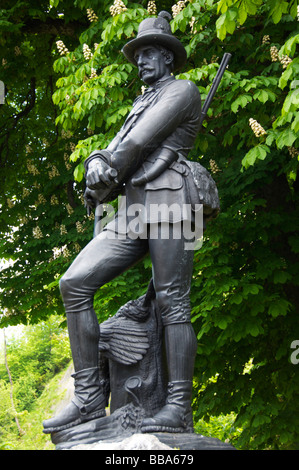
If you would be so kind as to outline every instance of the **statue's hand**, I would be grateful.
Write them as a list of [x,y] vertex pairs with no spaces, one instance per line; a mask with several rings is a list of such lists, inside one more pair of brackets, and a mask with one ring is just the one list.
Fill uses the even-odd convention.
[[86,183],[88,188],[93,190],[100,189],[110,185],[115,179],[117,175],[116,170],[112,169],[109,165],[100,159],[94,159],[89,163],[87,172],[86,177]]
[[149,181],[146,175],[143,175],[139,177],[133,177],[131,180],[132,185],[135,186],[140,186],[145,184]]
[[84,204],[88,211],[89,212],[94,208],[96,204],[95,191],[91,190],[87,187],[84,193]]

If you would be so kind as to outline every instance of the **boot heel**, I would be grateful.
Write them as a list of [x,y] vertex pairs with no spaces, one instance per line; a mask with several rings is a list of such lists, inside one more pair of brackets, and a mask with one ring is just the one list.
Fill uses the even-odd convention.
[[168,396],[166,405],[153,417],[144,419],[141,425],[141,432],[159,432],[190,433],[194,432],[193,427],[192,409],[190,403],[192,388],[192,381],[177,381],[168,384]]

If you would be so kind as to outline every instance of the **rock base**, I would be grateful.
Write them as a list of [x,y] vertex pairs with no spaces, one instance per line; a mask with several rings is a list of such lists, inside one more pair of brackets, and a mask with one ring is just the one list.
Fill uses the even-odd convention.
[[232,445],[223,442],[216,438],[206,437],[198,434],[182,433],[163,433],[147,434],[137,433],[127,437],[122,436],[113,440],[109,439],[105,439],[100,441],[87,443],[88,439],[82,440],[82,442],[77,441],[61,443],[56,446],[56,450],[111,450],[115,451],[132,450],[146,451],[150,450],[161,451],[171,451],[175,450],[179,451],[220,450],[236,450]]
[[56,432],[51,434],[52,441],[56,446],[57,450],[77,449],[82,450],[97,450],[101,449],[120,450],[164,450],[169,449],[190,450],[236,450],[230,444],[224,443],[216,438],[211,438],[190,432],[191,433],[170,433],[166,432],[148,433],[142,433],[140,429],[141,422],[146,415],[143,409],[131,403],[115,411],[112,415],[92,420],[62,431]]

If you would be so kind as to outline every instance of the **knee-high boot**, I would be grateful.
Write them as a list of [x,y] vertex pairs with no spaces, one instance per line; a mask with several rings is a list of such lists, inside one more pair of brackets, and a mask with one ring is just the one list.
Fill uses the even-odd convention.
[[51,433],[66,429],[99,417],[105,416],[105,408],[108,403],[109,389],[108,382],[100,371],[98,364],[98,355],[99,327],[97,319],[93,310],[89,310],[76,314],[68,314],[68,327],[75,372],[72,376],[74,379],[74,397],[70,403],[56,416],[43,422],[44,428],[44,433]]
[[193,371],[197,345],[196,338],[191,323],[177,324],[165,326],[165,342],[169,380],[166,404],[154,417],[144,419],[141,426],[142,432],[193,432],[193,425],[191,403]]

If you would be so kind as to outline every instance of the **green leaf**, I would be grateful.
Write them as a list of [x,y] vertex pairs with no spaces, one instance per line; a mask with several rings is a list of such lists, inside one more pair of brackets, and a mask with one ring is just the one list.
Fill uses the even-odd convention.
[[268,310],[269,315],[270,315],[275,318],[281,315],[281,316],[285,316],[287,313],[290,307],[290,303],[287,301],[283,299],[278,299],[280,300],[277,300],[271,304]]
[[219,328],[224,330],[225,328],[226,330],[227,325],[227,321],[225,319],[221,319],[217,324]]
[[238,20],[240,24],[240,25],[244,24],[247,18],[247,12],[245,7],[243,3],[242,3],[238,9]]
[[226,36],[227,31],[228,33],[233,34],[234,31],[236,27],[236,23],[237,13],[238,15],[237,9],[233,8],[231,8],[227,10],[217,19],[216,24],[217,36],[218,36],[220,40],[223,40]]
[[228,4],[229,4],[227,0],[220,0],[217,5],[217,13],[222,12],[220,13],[224,13],[226,12],[228,8]]
[[297,34],[286,41],[286,42],[282,47],[279,52],[281,55],[285,55],[292,56],[295,54],[296,50],[296,46],[299,42],[299,34]]
[[128,38],[129,37],[133,35],[132,34],[134,31],[134,29],[131,23],[129,23],[129,24],[125,26],[124,31],[124,32]]
[[56,105],[60,102],[61,98],[61,91],[59,88],[52,96],[53,103]]
[[255,15],[259,6],[263,3],[263,0],[243,0],[244,4],[246,7],[247,12],[251,15]]
[[254,94],[253,98],[256,99],[258,99],[260,102],[265,103],[267,100],[268,102],[269,97],[268,93],[264,90],[259,90]]
[[274,271],[273,276],[273,282],[276,284],[280,283],[283,284],[285,283],[293,277],[289,274],[289,273],[285,271],[280,270],[278,271]]
[[247,296],[249,294],[254,294],[254,295],[258,294],[258,293],[261,288],[262,287],[256,284],[249,284],[245,286],[244,285],[243,291],[245,296]]
[[271,418],[269,416],[265,415],[263,415],[259,414],[255,416],[252,422],[252,426],[254,427],[258,427],[271,422]]
[[85,171],[83,163],[81,163],[75,168],[74,172],[74,176],[75,180],[79,182],[83,179]]
[[284,102],[282,110],[282,113],[286,113],[290,111],[298,112],[299,102],[299,88],[298,88],[293,91],[290,91],[287,96]]
[[281,1],[276,1],[272,2],[272,7],[270,11],[270,16],[272,17],[274,24],[276,24],[281,20],[282,14],[287,12],[288,8],[288,2],[287,2],[280,0]]
[[279,86],[282,90],[286,86],[288,81],[292,76],[292,71],[291,67],[288,67],[283,73],[280,78],[279,82]]
[[291,128],[294,132],[298,133],[299,131],[299,113],[297,113],[293,122],[292,123]]
[[288,242],[291,248],[294,253],[299,253],[299,237],[293,235],[289,237]]
[[53,7],[57,7],[59,3],[60,0],[50,0],[50,6]]
[[223,14],[217,19],[216,24],[217,35],[220,40],[224,40],[226,36],[225,16],[225,15],[226,14]]
[[243,94],[245,95],[240,96],[231,104],[231,108],[234,113],[238,112],[239,107],[240,105],[243,109],[249,102],[252,102],[252,96],[248,94]]
[[241,304],[243,300],[243,296],[242,298],[241,294],[237,293],[238,294],[234,294],[231,298],[230,302],[236,304]]
[[256,325],[252,324],[254,325],[250,325],[247,329],[247,330],[251,336],[256,337],[260,334],[260,328]]
[[269,130],[268,133],[266,140],[266,143],[269,147],[273,143],[277,136],[277,132],[273,130]]
[[270,152],[270,150],[268,146],[264,144],[260,144],[250,150],[245,156],[242,161],[242,166],[244,166],[246,170],[249,166],[255,165],[256,160],[264,160],[269,152]]
[[284,146],[291,147],[297,138],[297,134],[290,128],[288,128],[286,129],[280,133],[276,139],[276,142],[277,148],[282,149]]

